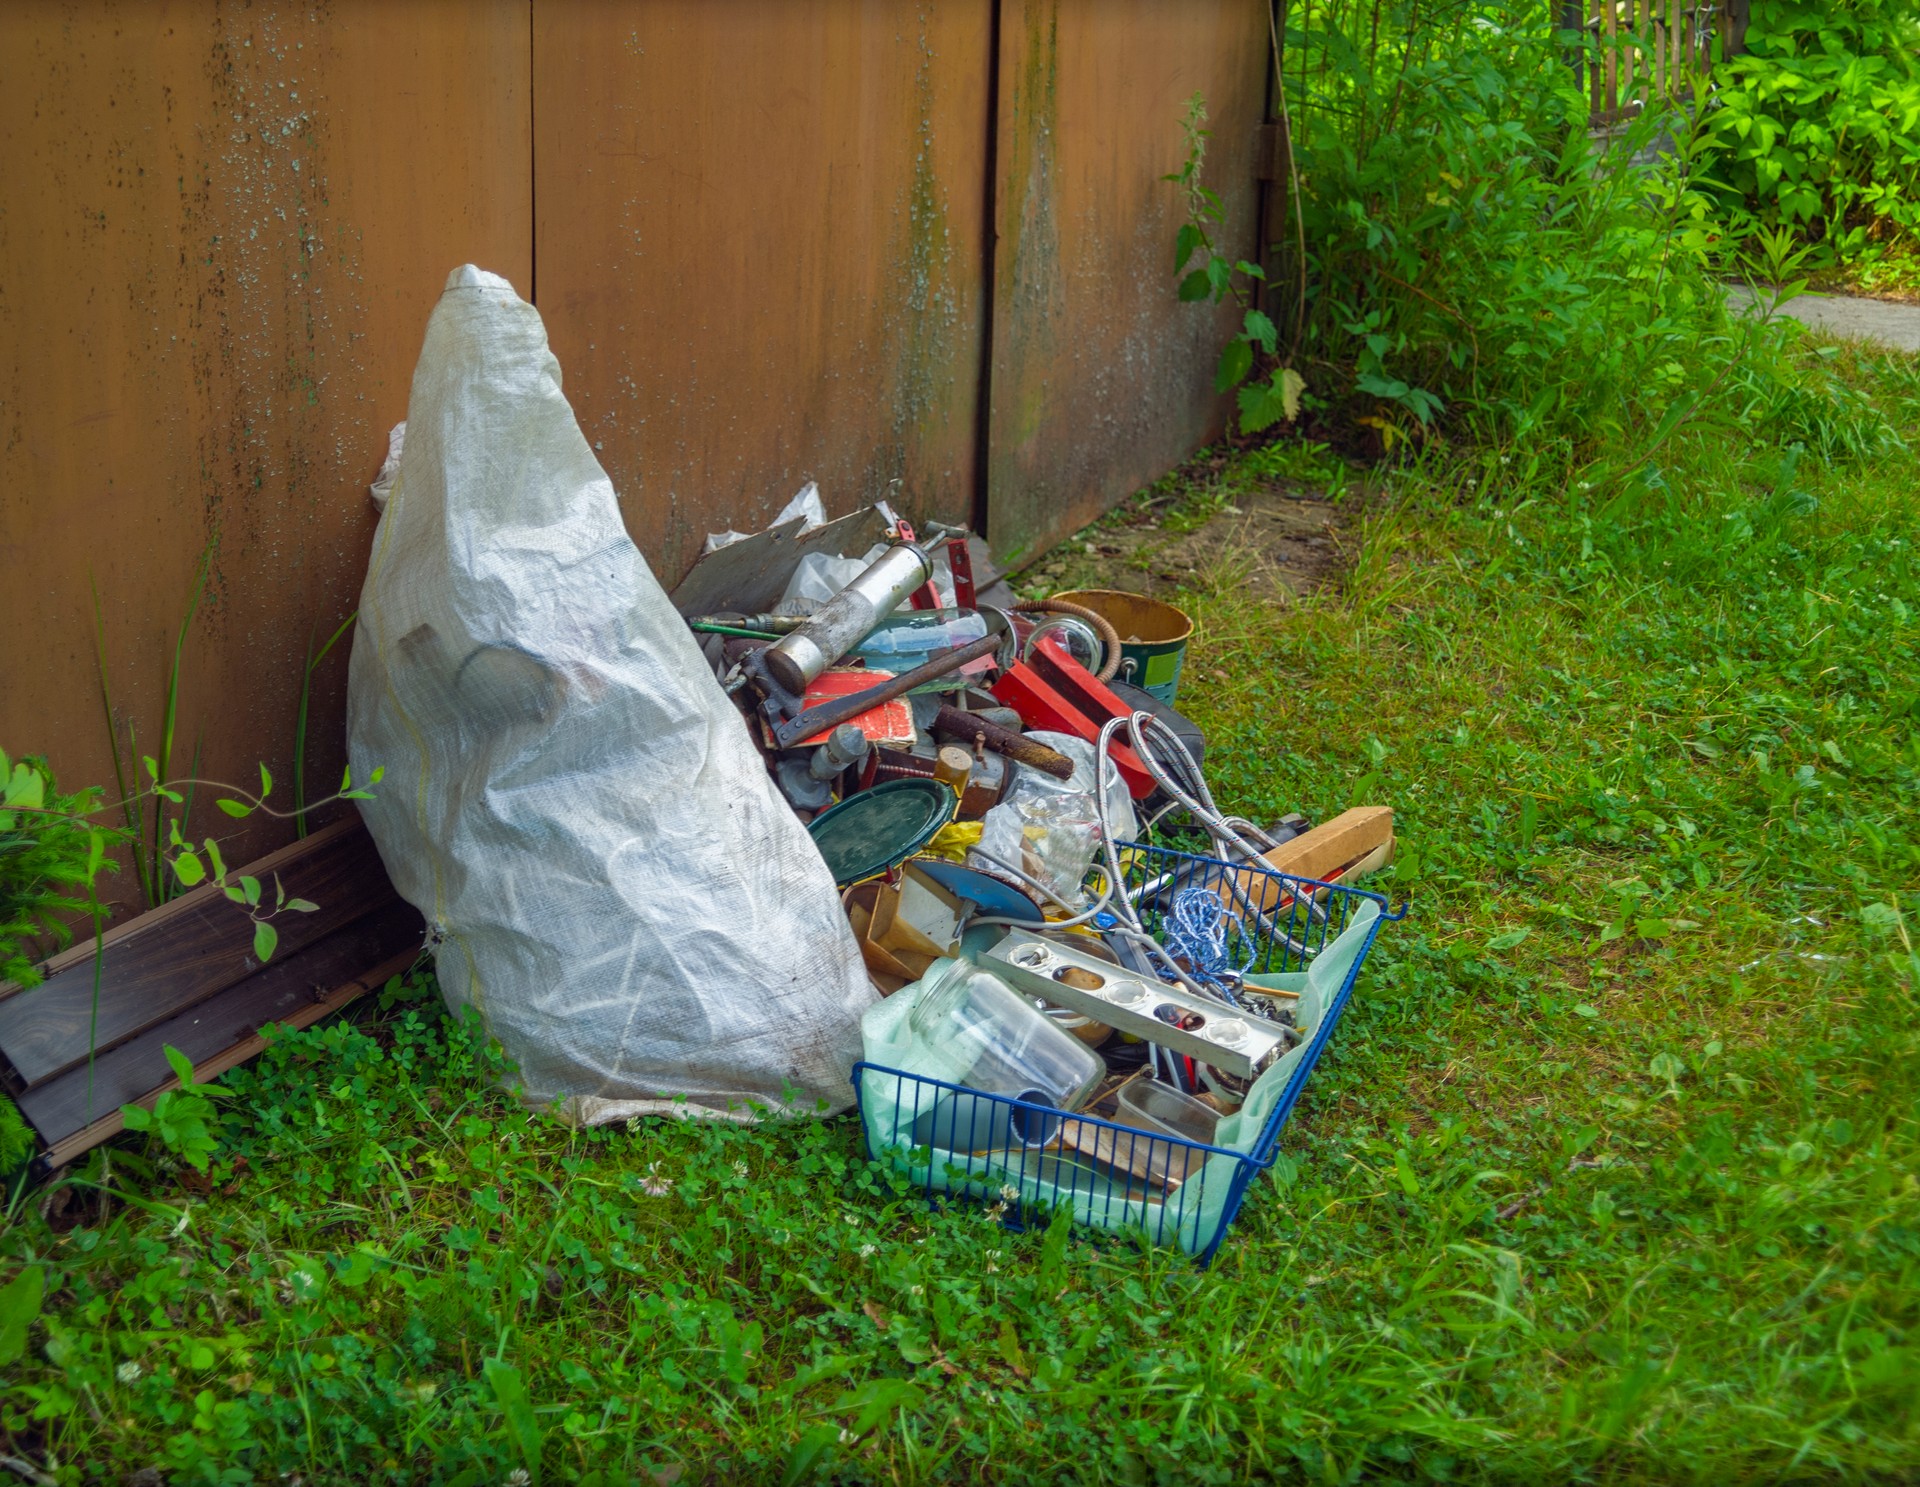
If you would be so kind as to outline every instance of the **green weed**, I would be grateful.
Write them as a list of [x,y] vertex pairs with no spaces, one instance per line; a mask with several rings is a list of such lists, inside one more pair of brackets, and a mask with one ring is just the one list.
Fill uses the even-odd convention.
[[1920,216],[1920,21],[1902,0],[1853,0],[1843,7],[1803,0],[1763,0],[1753,6],[1745,53],[1723,64],[1716,79],[1713,178],[1724,194],[1722,210],[1734,232],[1759,238],[1784,232],[1799,238],[1818,263],[1871,262],[1898,242],[1910,247]]

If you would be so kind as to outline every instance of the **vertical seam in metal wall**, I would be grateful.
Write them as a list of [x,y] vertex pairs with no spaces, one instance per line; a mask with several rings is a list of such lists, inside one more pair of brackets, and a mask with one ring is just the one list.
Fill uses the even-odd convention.
[[[1274,129],[1275,148],[1268,181],[1262,182],[1256,196],[1253,261],[1264,269],[1271,270],[1268,213],[1274,193],[1279,193],[1287,214],[1299,209],[1292,196],[1297,176],[1288,164],[1295,156],[1290,123],[1284,124],[1284,68],[1286,60],[1286,22],[1290,7],[1287,0],[1269,0],[1271,29],[1265,50],[1266,104],[1263,114],[1263,126]],[[1272,228],[1277,240],[1286,241],[1286,215]],[[1304,262],[1298,272],[1305,273]]]
[[970,525],[983,540],[988,537],[990,518],[995,297],[998,233],[998,175],[997,146],[1000,123],[1000,93],[1002,10],[1003,0],[991,0],[984,163],[985,208],[983,221],[980,362],[976,418],[976,473]]
[[535,7],[538,0],[528,0],[528,145],[529,227],[530,231],[528,301],[537,307],[537,256],[540,230],[537,203],[537,168],[538,152],[536,128],[535,93],[537,74],[534,57],[536,28],[535,23]]
[[[1252,262],[1270,275],[1275,265],[1269,230],[1269,218],[1279,190],[1281,141],[1278,129],[1280,78],[1277,73],[1274,37],[1284,43],[1285,10],[1281,0],[1266,0],[1267,18],[1272,29],[1263,44],[1266,59],[1262,69],[1266,79],[1265,96],[1261,115],[1263,131],[1271,132],[1274,143],[1273,157],[1268,164],[1268,179],[1256,182],[1253,222]],[[1270,280],[1264,279],[1255,286],[1255,303],[1270,314],[1278,307],[1272,303]]]

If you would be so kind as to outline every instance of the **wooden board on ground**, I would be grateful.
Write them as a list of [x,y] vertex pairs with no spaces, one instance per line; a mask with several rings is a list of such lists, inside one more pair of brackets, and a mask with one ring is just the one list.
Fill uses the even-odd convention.
[[1321,880],[1337,869],[1364,856],[1390,839],[1393,833],[1393,812],[1389,806],[1354,807],[1263,854],[1262,860],[1268,868],[1292,876]]
[[[253,927],[245,911],[229,901],[220,886],[209,882],[106,933],[102,949],[97,1002],[93,942],[87,939],[48,963],[43,984],[28,991],[0,985],[0,1053],[29,1088],[86,1062],[89,1051],[115,1046],[262,969],[253,952]],[[313,913],[281,912],[273,916],[281,957],[296,954],[393,899],[393,891],[357,813],[234,873],[257,878],[270,896],[277,878],[289,898],[302,898],[320,906]]]
[[35,988],[0,985],[0,1081],[47,1147],[45,1161],[59,1166],[122,1129],[121,1105],[149,1104],[176,1083],[163,1051],[174,1046],[192,1061],[196,1078],[208,1079],[261,1051],[266,1024],[303,1028],[414,964],[424,940],[422,919],[395,891],[360,820],[354,815],[239,870],[269,885],[277,874],[288,894],[320,905],[314,913],[278,913],[279,950],[265,966],[253,956],[253,919],[210,884],[109,931],[101,943],[96,1010],[94,943],[89,940],[47,963],[45,983]]

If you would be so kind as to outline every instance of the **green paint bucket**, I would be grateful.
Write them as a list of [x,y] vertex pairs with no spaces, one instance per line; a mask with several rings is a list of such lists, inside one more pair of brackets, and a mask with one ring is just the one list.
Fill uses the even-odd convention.
[[1136,593],[1104,590],[1079,590],[1055,594],[1052,598],[1079,605],[1096,613],[1111,623],[1122,641],[1122,659],[1114,678],[1141,687],[1170,706],[1175,702],[1184,655],[1193,627],[1190,617],[1175,606]]

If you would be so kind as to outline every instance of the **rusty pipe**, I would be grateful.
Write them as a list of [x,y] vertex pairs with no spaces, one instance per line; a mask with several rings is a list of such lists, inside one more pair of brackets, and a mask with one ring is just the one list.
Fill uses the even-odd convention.
[[1062,780],[1070,780],[1074,765],[1067,756],[1048,746],[949,705],[942,705],[934,717],[933,732],[957,738],[970,745],[979,738],[986,748]]

